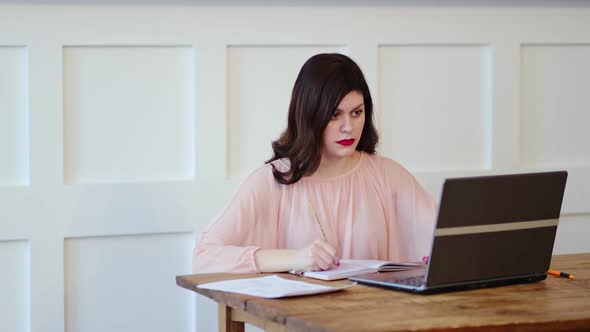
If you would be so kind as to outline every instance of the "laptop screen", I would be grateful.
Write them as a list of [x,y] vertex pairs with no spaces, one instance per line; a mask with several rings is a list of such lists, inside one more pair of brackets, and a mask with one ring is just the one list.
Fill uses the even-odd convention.
[[429,261],[426,285],[431,286],[507,278],[545,273],[549,267],[567,176],[567,171],[447,179],[443,187],[438,218]]

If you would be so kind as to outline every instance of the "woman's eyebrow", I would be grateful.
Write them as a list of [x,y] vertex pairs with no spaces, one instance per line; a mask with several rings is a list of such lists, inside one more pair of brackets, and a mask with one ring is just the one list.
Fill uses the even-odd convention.
[[[365,103],[362,103],[357,106],[351,109],[351,111],[357,110],[359,108],[365,105],[363,104]],[[345,112],[344,110],[337,108],[336,110],[341,112]]]

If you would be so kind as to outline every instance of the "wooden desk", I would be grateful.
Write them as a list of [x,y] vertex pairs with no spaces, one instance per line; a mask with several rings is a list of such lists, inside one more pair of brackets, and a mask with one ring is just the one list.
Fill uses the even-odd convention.
[[[220,274],[176,276],[178,285],[206,296],[219,303],[219,331],[244,331],[244,321],[269,331],[470,331],[590,331],[590,254],[554,256],[550,267],[576,275],[574,280],[550,276],[543,282],[431,295],[417,295],[360,285],[337,293],[273,300],[216,291],[197,289],[196,285],[208,282],[256,276],[252,275]],[[323,284],[321,281],[284,274],[280,276]],[[336,281],[329,285],[341,284],[349,281]]]

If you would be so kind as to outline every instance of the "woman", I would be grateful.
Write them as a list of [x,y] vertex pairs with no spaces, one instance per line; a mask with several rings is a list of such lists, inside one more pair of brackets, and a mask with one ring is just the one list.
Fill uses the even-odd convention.
[[436,211],[436,203],[407,170],[393,160],[374,154],[378,136],[373,123],[373,106],[370,93],[361,70],[349,57],[339,54],[319,54],[310,58],[303,66],[294,85],[289,110],[287,128],[273,145],[274,155],[266,164],[255,171],[244,181],[222,211],[201,234],[194,251],[193,266],[194,273],[233,272],[244,273],[319,270],[329,269],[339,264],[340,258],[403,261],[415,261],[428,254]]

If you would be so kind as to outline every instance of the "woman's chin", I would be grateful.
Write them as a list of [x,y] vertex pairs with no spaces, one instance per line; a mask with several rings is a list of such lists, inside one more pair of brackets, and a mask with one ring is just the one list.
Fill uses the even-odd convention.
[[349,158],[354,157],[355,151],[356,151],[354,147],[350,146],[335,152],[333,154],[329,154],[328,157],[330,159],[345,159]]

